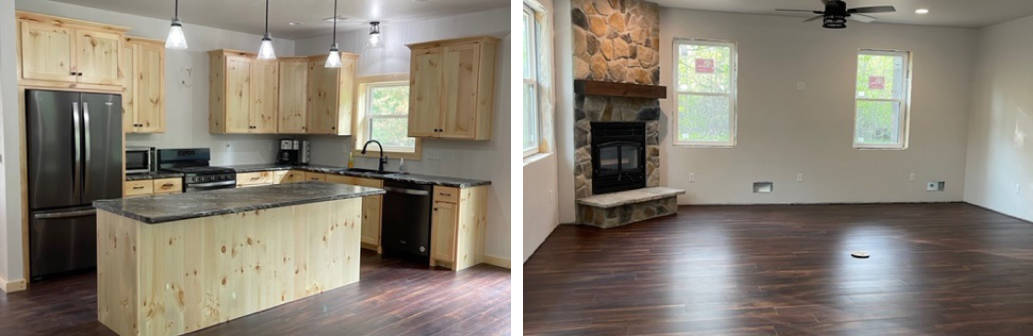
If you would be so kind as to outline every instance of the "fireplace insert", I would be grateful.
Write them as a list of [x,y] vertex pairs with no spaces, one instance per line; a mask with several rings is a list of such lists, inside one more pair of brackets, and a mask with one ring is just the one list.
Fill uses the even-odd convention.
[[591,122],[592,174],[592,194],[601,194],[642,188],[646,187],[645,150],[645,122]]

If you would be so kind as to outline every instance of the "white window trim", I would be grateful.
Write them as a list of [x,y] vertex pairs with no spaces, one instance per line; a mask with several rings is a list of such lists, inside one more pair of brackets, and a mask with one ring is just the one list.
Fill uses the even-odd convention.
[[[535,146],[532,148],[523,148],[523,156],[525,159],[536,154],[541,153],[541,146],[543,138],[542,129],[542,118],[540,105],[541,99],[541,91],[538,76],[540,75],[538,64],[538,35],[541,29],[538,20],[538,11],[531,4],[524,2],[522,15],[530,14],[534,21],[533,28],[534,32],[531,37],[526,37],[531,39],[530,44],[536,48],[533,48],[532,64],[531,65],[534,69],[535,79],[530,79],[524,78],[522,90],[526,90],[529,85],[533,85],[533,90],[535,94],[535,103],[533,112],[536,116],[536,133]],[[523,143],[522,134],[521,136],[521,144]]]
[[[861,98],[857,97],[857,63],[856,56],[854,61],[855,67],[854,76],[855,86],[853,94],[854,96],[854,110],[852,126],[851,139],[854,149],[863,150],[906,150],[909,146],[910,112],[912,76],[912,55],[910,51],[904,50],[895,50],[863,49],[858,50],[857,56],[864,54],[870,55],[901,56],[905,57],[904,64],[904,89],[903,87],[904,97],[901,99],[887,99]],[[878,144],[862,144],[857,142],[857,101],[870,101],[899,102],[901,106],[901,116],[898,128],[898,135],[899,143],[886,145]]]
[[[356,94],[353,124],[354,152],[356,156],[378,157],[380,152],[378,147],[372,146],[368,148],[367,155],[359,154],[363,144],[370,138],[372,124],[370,120],[374,118],[403,118],[408,119],[408,114],[386,115],[371,117],[366,110],[371,105],[369,90],[376,87],[386,87],[400,85],[409,85],[409,74],[405,73],[391,73],[393,74],[375,75],[356,78],[355,93]],[[421,159],[421,139],[417,137],[413,148],[384,146],[384,154],[389,155],[393,158],[402,158],[416,160]]]
[[[672,142],[673,146],[701,148],[734,148],[737,144],[737,126],[738,58],[737,43],[730,41],[695,38],[674,38],[673,43],[673,86],[674,93],[675,115],[672,121],[675,133]],[[677,66],[679,59],[679,46],[685,44],[730,47],[731,86],[730,92],[726,94],[685,91],[679,90],[678,86],[679,80]],[[730,138],[729,142],[678,141],[678,97],[682,94],[722,96],[728,95],[730,102],[729,107],[729,118]]]

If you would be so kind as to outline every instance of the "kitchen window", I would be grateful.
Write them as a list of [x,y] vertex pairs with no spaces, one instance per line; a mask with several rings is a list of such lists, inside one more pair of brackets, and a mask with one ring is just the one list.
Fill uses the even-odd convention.
[[854,147],[861,149],[906,149],[908,134],[908,114],[910,87],[910,53],[906,51],[861,50],[858,55],[855,104]]
[[523,51],[523,129],[523,145],[524,157],[539,153],[541,141],[541,119],[539,113],[539,87],[538,54],[538,33],[540,29],[540,25],[536,17],[537,12],[525,3],[523,11],[524,46]]
[[731,147],[735,145],[736,133],[737,54],[735,44],[730,42],[690,39],[675,41],[675,84],[677,111],[675,121],[676,136],[673,142],[677,145],[683,145],[709,147]]
[[[393,154],[392,157],[401,157],[413,159],[419,159],[420,151],[419,139],[408,137],[409,85],[407,74],[365,77],[358,80],[358,88],[356,138],[355,146],[357,150],[361,150],[364,143],[371,139],[379,141],[383,145],[385,154]],[[367,155],[377,156],[379,148],[374,145],[367,148]]]

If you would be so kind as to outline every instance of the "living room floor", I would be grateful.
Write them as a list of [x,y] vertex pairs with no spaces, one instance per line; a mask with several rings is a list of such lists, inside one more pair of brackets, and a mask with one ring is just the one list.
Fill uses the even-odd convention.
[[[417,333],[425,335],[505,335],[510,331],[510,270],[488,265],[479,265],[460,272],[429,268],[423,264],[391,258],[385,258],[364,249],[361,256],[361,281],[197,331],[187,335],[403,335]],[[27,291],[0,295],[0,335],[116,335],[97,320],[96,301],[96,273],[90,272],[32,284]]]
[[[701,206],[681,206],[677,215],[605,230],[575,225],[560,225],[524,265],[524,329],[526,335],[613,335],[686,334],[843,335],[952,334],[1027,335],[1033,327],[1033,224],[964,203],[932,204]],[[852,258],[852,251],[867,251],[869,259]]]

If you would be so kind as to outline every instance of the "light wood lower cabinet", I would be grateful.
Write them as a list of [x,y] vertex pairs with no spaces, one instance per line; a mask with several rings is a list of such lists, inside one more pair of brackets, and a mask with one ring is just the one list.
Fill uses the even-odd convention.
[[157,179],[153,180],[153,190],[154,194],[168,194],[181,193],[183,189],[182,182],[182,178],[170,178],[166,179]]
[[[375,196],[368,196],[363,198],[362,246],[364,248],[376,251],[382,254],[381,241],[382,209],[383,203],[383,195],[377,195]],[[377,188],[383,188],[383,180],[330,174],[326,176],[326,182],[335,183],[347,184]]]
[[133,196],[148,195],[153,194],[153,184],[152,180],[137,180],[133,181],[128,181],[124,182],[124,196],[128,197]]
[[287,170],[285,171],[277,171],[273,172],[273,184],[279,184],[300,182],[304,181],[304,172],[296,170]]
[[480,186],[462,189],[450,187],[434,186],[433,209],[431,228],[431,265],[448,267],[453,270],[458,271],[478,264],[482,261],[483,239],[486,223],[486,210],[488,190],[489,186]]
[[327,179],[327,175],[322,173],[304,172],[304,181],[324,181],[324,183]]
[[142,180],[126,181],[123,183],[124,188],[123,196],[126,197],[152,195],[173,194],[182,192],[182,178],[175,178],[153,179]]

